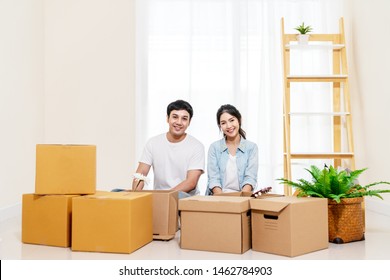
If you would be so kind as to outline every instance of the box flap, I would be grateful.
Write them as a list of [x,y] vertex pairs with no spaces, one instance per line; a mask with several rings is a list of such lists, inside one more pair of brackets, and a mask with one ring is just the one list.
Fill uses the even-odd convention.
[[269,198],[267,199],[254,199],[250,201],[250,206],[252,210],[258,210],[274,212],[280,212],[290,204],[290,202],[288,201],[275,201],[275,198]]
[[266,199],[276,197],[282,197],[285,195],[281,194],[271,193],[265,193],[267,194],[262,194],[256,197],[255,199]]
[[249,197],[225,196],[200,196],[200,195],[179,200],[179,211],[188,211],[211,212],[238,213],[241,213],[249,210],[250,208],[249,201],[252,199]]
[[255,210],[259,210],[275,212],[279,212],[289,205],[291,205],[299,203],[308,203],[314,200],[318,200],[320,198],[311,198],[309,197],[301,198],[294,196],[283,196],[279,197],[272,197],[265,199],[253,199],[250,201],[250,205],[251,209]]

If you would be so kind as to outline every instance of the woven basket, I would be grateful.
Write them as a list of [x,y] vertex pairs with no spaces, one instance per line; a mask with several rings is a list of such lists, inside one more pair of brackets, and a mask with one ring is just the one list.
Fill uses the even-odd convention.
[[364,240],[364,221],[362,207],[363,197],[357,198],[343,198],[339,204],[333,200],[328,200],[328,216],[329,238],[329,242],[337,243],[338,244]]

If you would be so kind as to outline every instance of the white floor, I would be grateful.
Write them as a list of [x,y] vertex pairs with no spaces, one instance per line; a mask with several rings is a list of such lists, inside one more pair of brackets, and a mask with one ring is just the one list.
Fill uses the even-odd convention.
[[38,245],[24,244],[21,241],[21,221],[20,217],[10,218],[0,223],[0,259],[5,260],[121,260],[215,260],[287,260],[291,259],[302,260],[390,260],[390,216],[383,215],[370,211],[366,211],[366,226],[365,241],[354,242],[340,245],[329,243],[329,248],[324,250],[319,251],[292,258],[258,252],[250,250],[242,254],[231,254],[179,249],[179,231],[174,239],[169,241],[154,241],[134,252],[130,254],[112,254],[104,253],[72,252],[70,248],[62,248]]

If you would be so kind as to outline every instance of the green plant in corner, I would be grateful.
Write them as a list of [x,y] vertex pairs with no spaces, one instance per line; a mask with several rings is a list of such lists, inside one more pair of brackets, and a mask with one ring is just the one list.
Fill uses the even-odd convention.
[[297,189],[299,197],[306,196],[326,198],[331,199],[340,204],[342,198],[353,198],[367,196],[375,196],[381,199],[383,199],[380,193],[390,193],[390,189],[370,189],[370,187],[381,184],[386,184],[390,185],[390,182],[381,181],[362,186],[358,183],[357,179],[367,168],[351,171],[343,169],[337,169],[332,166],[326,166],[321,170],[313,164],[309,169],[305,169],[312,175],[312,180],[308,181],[304,179],[299,179],[297,183],[283,178],[277,179],[282,183]]
[[305,26],[304,22],[301,23],[303,24],[296,26],[298,27],[293,28],[296,30],[301,34],[306,34],[312,31],[312,27],[310,26]]

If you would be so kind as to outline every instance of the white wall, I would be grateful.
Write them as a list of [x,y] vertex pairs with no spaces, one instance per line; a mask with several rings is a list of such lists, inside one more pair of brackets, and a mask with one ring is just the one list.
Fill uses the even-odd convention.
[[5,214],[4,210],[9,206],[20,202],[22,193],[34,191],[35,169],[35,144],[43,140],[43,95],[44,91],[43,82],[43,0],[0,0],[0,7],[0,126],[1,130],[0,149],[0,221]]
[[[390,1],[386,0],[345,0],[346,22],[346,30],[347,34],[351,95],[356,155],[356,168],[362,168],[366,167],[370,168],[360,177],[363,184],[379,181],[390,181],[390,176],[388,160],[390,159],[390,141],[389,120],[390,88],[388,83],[390,70],[390,54],[388,50],[390,45],[390,32],[388,18],[388,14],[390,10]],[[382,201],[376,198],[367,199],[367,208],[375,203],[390,208],[390,194],[383,194],[386,200]],[[383,185],[379,187],[390,189],[389,185]]]
[[21,194],[34,192],[35,176],[35,144],[40,143],[77,143],[97,145],[97,189],[110,189],[114,187],[128,187],[135,167],[134,145],[135,48],[135,0],[0,0],[0,119],[1,131],[0,160],[0,212],[2,216],[13,206],[21,204]]
[[134,42],[135,30],[134,0],[66,0],[52,0],[46,1],[45,10],[45,39],[44,43],[45,55],[45,143],[76,143],[97,145],[97,189],[108,189],[116,187],[129,187],[132,173],[135,169],[134,148],[134,109],[135,83],[134,78],[135,72],[135,46]]

